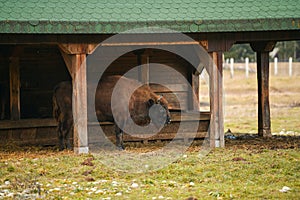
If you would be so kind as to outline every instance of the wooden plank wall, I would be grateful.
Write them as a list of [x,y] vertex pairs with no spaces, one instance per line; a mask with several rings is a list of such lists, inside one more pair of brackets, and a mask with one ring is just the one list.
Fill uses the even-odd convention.
[[[21,119],[30,118],[52,118],[52,94],[54,86],[59,82],[71,79],[60,52],[56,45],[24,45],[21,55],[19,55],[21,87],[20,93],[21,103]],[[181,79],[185,77],[188,81],[189,71],[188,63],[183,59],[172,53],[166,51],[155,49],[147,49],[144,53],[144,58],[147,57],[147,62],[152,63],[159,63],[166,66],[172,67],[173,72],[166,68],[154,67],[150,64],[149,71],[149,80],[159,80],[162,86],[155,84],[151,86],[158,94],[162,94],[169,101],[170,109],[177,110],[188,110],[188,85]],[[6,91],[5,100],[7,102],[5,106],[5,119],[9,119],[9,74],[10,54],[8,49],[12,47],[8,45],[0,45],[0,84],[5,86]],[[103,75],[124,74],[133,68],[137,66],[137,55],[131,51],[115,60],[107,69]],[[137,77],[138,70],[135,70],[128,74],[129,77]],[[106,59],[110,57],[108,55]]]
[[[21,118],[52,118],[52,92],[55,85],[60,82],[66,80],[70,80],[70,77],[60,53],[56,45],[25,45],[22,52],[19,56],[20,83],[21,113]],[[7,87],[6,88],[7,93],[9,93],[9,78],[8,74],[9,68],[10,58],[9,52],[1,53],[0,66],[0,83],[4,83]],[[6,108],[6,115],[5,119],[9,119],[8,112],[9,108]],[[9,49],[9,46],[2,45],[0,49],[5,49]],[[9,102],[9,95],[5,101]],[[9,103],[6,103],[8,107]]]

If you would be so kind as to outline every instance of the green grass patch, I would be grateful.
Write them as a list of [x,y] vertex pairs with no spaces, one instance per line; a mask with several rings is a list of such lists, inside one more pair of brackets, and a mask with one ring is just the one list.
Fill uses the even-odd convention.
[[[50,199],[163,199],[185,199],[191,196],[201,199],[298,199],[300,190],[300,164],[300,154],[299,149],[283,149],[271,150],[267,148],[263,150],[248,148],[238,148],[230,146],[226,149],[217,149],[210,152],[206,157],[200,158],[197,150],[191,150],[183,157],[162,169],[145,173],[136,173],[117,172],[104,165],[101,161],[101,155],[75,155],[69,152],[49,152],[52,156],[41,156],[36,152],[28,153],[7,159],[7,154],[1,154],[0,171],[0,192],[7,191],[13,194],[15,198],[21,198],[30,195],[35,198]],[[285,193],[278,191],[285,185],[292,189]],[[92,166],[82,164],[86,159],[91,159]]]

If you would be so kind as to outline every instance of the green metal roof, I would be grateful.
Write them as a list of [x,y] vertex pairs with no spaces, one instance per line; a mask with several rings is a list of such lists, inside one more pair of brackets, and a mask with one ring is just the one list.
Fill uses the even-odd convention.
[[85,33],[117,33],[136,28],[149,27],[158,27],[171,29],[182,32],[226,32],[249,31],[280,30],[300,30],[300,0],[0,0],[0,33],[74,33],[78,34]]

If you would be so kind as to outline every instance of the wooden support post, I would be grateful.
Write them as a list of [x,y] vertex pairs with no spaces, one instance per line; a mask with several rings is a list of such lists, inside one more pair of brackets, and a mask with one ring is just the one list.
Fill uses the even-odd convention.
[[88,153],[89,149],[88,148],[88,141],[87,118],[87,91],[86,58],[86,54],[93,51],[90,47],[90,45],[84,44],[60,44],[59,46],[63,57],[70,73],[72,77],[73,92],[72,105],[73,110],[74,130],[74,153]]
[[20,118],[20,80],[19,61],[19,57],[10,57],[9,71],[10,83],[10,116],[11,120],[19,120]]
[[134,51],[134,53],[137,57],[138,73],[138,81],[142,82],[140,83],[148,84],[149,82],[149,73],[148,58],[149,58],[147,54],[144,52],[147,52],[143,49],[139,49],[139,50]]
[[210,106],[211,118],[209,130],[210,143],[210,147],[214,148],[215,147],[223,147],[225,146],[224,137],[224,132],[223,109],[223,85],[222,52],[212,52],[211,55],[213,59],[214,63],[213,67],[209,69],[210,79]]
[[258,92],[258,135],[261,136],[270,136],[271,134],[270,110],[269,101],[269,53],[267,52],[257,52],[257,70]]
[[229,50],[236,41],[227,38],[221,37],[216,37],[213,35],[209,35],[208,40],[207,51],[210,52],[212,59],[213,57],[214,65],[212,68],[208,69],[210,77],[210,106],[211,118],[209,131],[210,139],[210,147],[225,147],[224,134],[224,130],[223,107],[223,66],[222,62],[223,60],[222,56],[222,52]]
[[73,75],[72,79],[73,91],[73,99],[72,103],[73,109],[74,131],[74,153],[88,153],[88,143],[87,120],[87,91],[86,68],[86,54],[77,54],[72,56],[72,61]]
[[[194,106],[193,91],[194,90],[193,87],[193,75],[192,70],[188,70],[187,78],[188,84],[189,82],[190,87],[188,87],[187,96],[187,109],[190,110],[194,110]],[[189,65],[188,67],[190,67]]]
[[199,87],[200,87],[199,76],[198,74],[194,74],[193,72],[192,76],[192,80],[193,96],[193,102],[194,108],[192,108],[196,111],[200,111],[200,98],[199,94],[200,96]]
[[143,54],[141,60],[142,65],[141,68],[141,73],[140,78],[141,76],[141,82],[145,84],[149,84],[149,56],[147,54]]
[[271,131],[270,109],[269,100],[269,52],[272,51],[276,43],[274,42],[258,42],[256,43],[251,43],[251,46],[254,51],[256,51],[257,55],[257,70],[258,92],[258,134],[259,136],[268,137],[272,136]]

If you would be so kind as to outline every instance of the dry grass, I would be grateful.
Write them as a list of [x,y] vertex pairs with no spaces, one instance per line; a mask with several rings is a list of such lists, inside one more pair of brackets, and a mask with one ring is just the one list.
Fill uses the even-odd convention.
[[[227,140],[227,149],[215,149],[203,158],[199,157],[199,151],[201,147],[201,141],[195,141],[188,151],[176,161],[159,170],[138,174],[114,171],[102,162],[103,154],[74,155],[71,151],[58,152],[52,148],[29,148],[12,150],[12,146],[0,149],[0,200],[2,193],[8,199],[151,199],[185,199],[191,196],[201,199],[298,199],[300,190],[299,175],[299,155],[300,137],[276,137],[271,139],[265,140],[258,138],[234,140]],[[133,153],[139,153],[149,148],[154,149],[166,145],[162,144],[157,146],[150,144],[149,145],[129,147],[127,151]],[[284,194],[278,190],[287,185],[291,190]]]
[[[250,73],[248,78],[245,77],[245,72],[242,70],[236,70],[232,79],[229,70],[224,70],[224,105],[225,131],[228,129],[236,133],[257,133],[257,82],[256,73]],[[272,133],[278,133],[284,130],[285,132],[289,131],[292,133],[300,133],[300,86],[299,82],[300,76],[300,63],[294,63],[294,69],[296,75],[290,77],[284,74],[280,74],[281,71],[286,71],[287,64],[279,63],[279,75],[277,76],[272,75],[272,70],[271,70],[270,83],[270,105],[271,113]],[[202,81],[201,102],[209,102],[208,91],[207,86],[204,81]],[[244,64],[236,64],[234,68],[242,67]],[[250,63],[250,68],[255,69],[255,65]],[[272,62],[271,64],[271,69],[272,69]]]

